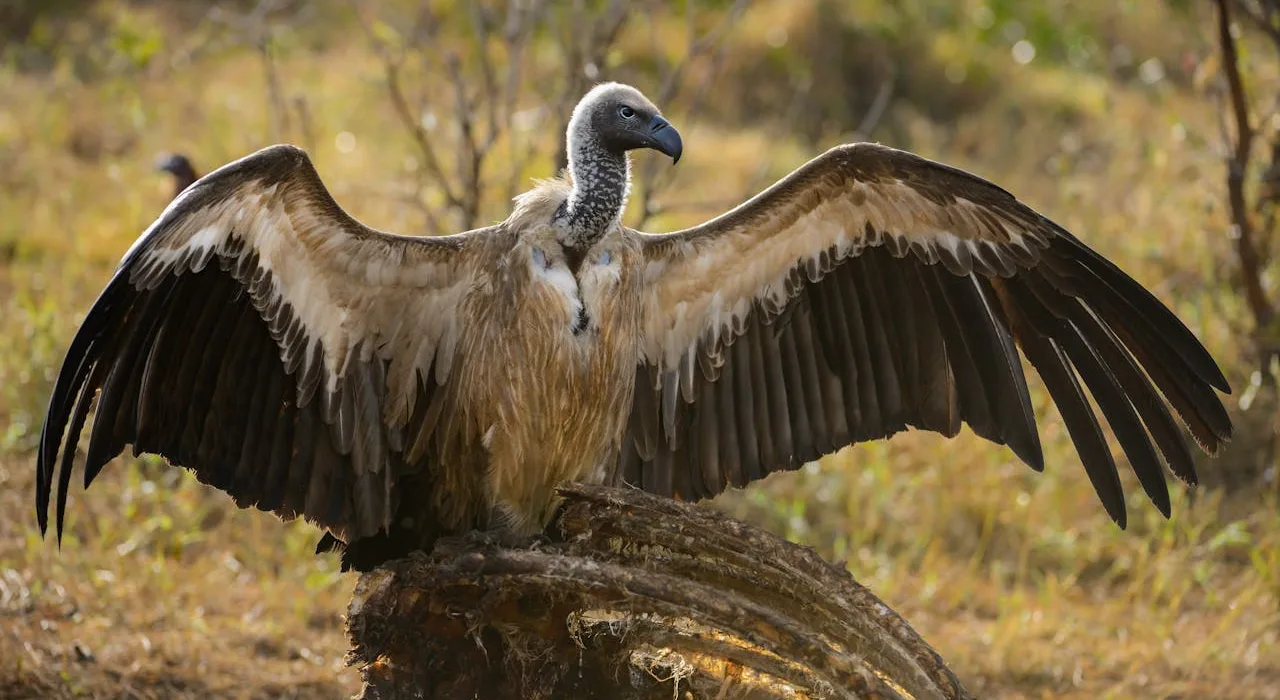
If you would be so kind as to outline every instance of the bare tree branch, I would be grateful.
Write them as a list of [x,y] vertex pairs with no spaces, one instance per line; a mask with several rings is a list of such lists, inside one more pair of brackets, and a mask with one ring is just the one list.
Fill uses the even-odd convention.
[[[462,200],[451,185],[452,179],[445,172],[432,141],[423,124],[422,113],[410,106],[401,82],[401,70],[404,57],[403,50],[395,51],[379,38],[372,25],[361,12],[361,6],[357,0],[355,7],[362,28],[382,59],[384,78],[391,103],[395,114],[418,148],[421,155],[426,174],[433,179],[433,185],[440,191],[448,207],[460,210],[464,208]],[[428,7],[424,6],[414,33],[425,31],[429,36],[434,30],[434,20]],[[444,232],[445,228],[429,207],[424,207],[430,229],[436,233]]]
[[314,153],[317,145],[314,123],[306,96],[300,93],[293,96],[294,109],[297,114],[300,133],[303,147],[309,152]]
[[[503,171],[492,176],[506,191],[508,200],[515,194],[526,166],[541,143],[515,129],[515,117],[525,80],[531,38],[551,5],[545,0],[524,0],[508,3],[501,14],[490,5],[472,4],[455,19],[469,26],[469,35],[458,34],[454,15],[437,14],[429,3],[420,6],[413,30],[402,34],[393,47],[379,38],[374,19],[361,15],[363,28],[383,59],[386,84],[393,111],[422,154],[421,192],[439,191],[443,202],[427,203],[425,208],[434,210],[429,219],[431,227],[439,231],[443,213],[448,215],[454,230],[474,228],[482,216],[492,182],[486,181],[486,166],[499,143],[507,139],[507,160]],[[432,125],[424,124],[424,115],[440,113],[442,88],[450,128],[447,144]],[[420,62],[422,78],[411,89],[404,76],[414,60]]]
[[220,7],[213,7],[206,16],[211,22],[229,27],[236,41],[252,45],[261,62],[266,82],[269,125],[266,137],[268,142],[279,142],[287,140],[290,130],[291,114],[276,59],[276,41],[277,25],[302,23],[312,9],[310,5],[292,0],[259,0],[248,13],[231,13]]
[[524,76],[522,69],[525,63],[526,48],[535,26],[543,20],[547,7],[546,0],[530,0],[523,3],[513,3],[509,5],[503,35],[506,46],[508,70],[505,78],[502,113],[505,119],[504,128],[509,135],[508,159],[510,164],[504,192],[504,201],[510,201],[516,194],[522,180],[524,167],[532,158],[538,147],[538,139],[529,139],[522,151],[516,137],[514,126],[520,86]]
[[1280,3],[1263,1],[1257,2],[1248,2],[1248,0],[1234,0],[1234,4],[1239,11],[1251,20],[1257,27],[1271,38],[1276,47],[1280,51],[1280,25],[1276,20],[1280,12]]
[[1239,57],[1232,28],[1230,0],[1216,0],[1219,12],[1217,30],[1235,123],[1235,141],[1227,162],[1228,170],[1227,187],[1237,254],[1240,264],[1245,299],[1256,320],[1259,330],[1265,330],[1272,320],[1274,309],[1263,286],[1261,275],[1261,267],[1245,197],[1245,180],[1253,142],[1256,132],[1250,121],[1248,100],[1239,67]]
[[446,58],[447,73],[453,88],[455,117],[460,136],[460,144],[457,150],[457,176],[461,181],[459,191],[461,195],[461,228],[466,229],[473,228],[478,214],[480,190],[480,170],[485,154],[485,147],[477,141],[474,104],[469,96],[457,54],[450,53]]
[[891,101],[895,90],[897,77],[896,72],[891,71],[886,80],[882,83],[866,113],[854,133],[853,140],[858,141],[864,141],[870,139]]
[[[559,133],[565,133],[570,115],[568,110],[600,72],[609,50],[614,44],[632,9],[632,4],[626,0],[611,0],[603,10],[595,13],[588,11],[583,0],[575,0],[568,14],[571,20],[562,27],[562,44],[568,51],[566,57],[568,79],[553,107],[553,114],[559,115],[560,123]],[[556,154],[555,169],[558,173],[567,166],[566,144],[562,142]]]
[[482,92],[488,98],[484,100],[487,111],[487,127],[482,149],[487,150],[497,139],[499,126],[501,122],[498,113],[501,102],[498,98],[500,94],[489,46],[491,37],[491,18],[480,2],[469,3],[469,17],[479,50],[477,54],[482,80]]
[[[368,12],[368,5],[352,0],[363,30],[382,60],[387,94],[394,114],[420,153],[419,192],[424,194],[422,208],[429,227],[436,231],[474,227],[499,192],[510,202],[526,179],[530,162],[548,143],[545,126],[558,126],[554,133],[563,134],[574,104],[591,83],[602,78],[606,63],[630,17],[662,6],[655,0],[606,0],[588,9],[588,0],[562,4],[541,0],[507,2],[501,11],[496,4],[469,4],[462,13],[440,13],[431,2],[419,6],[415,24],[402,19],[383,22]],[[750,3],[739,0],[720,10],[709,30],[700,5],[691,0],[684,9],[688,33],[683,53],[661,68],[655,100],[662,105],[684,104],[682,127],[693,122],[702,110],[709,90],[695,90],[688,100],[678,100],[695,73],[704,86],[715,78],[724,57],[724,38]],[[538,32],[559,42],[563,67],[547,101],[547,85],[530,86],[529,55]],[[674,180],[660,177],[656,162],[643,160],[638,179],[638,209],[642,221],[663,210],[655,199]],[[556,170],[567,164],[563,139],[556,139]],[[451,128],[444,131],[424,122],[423,115],[436,115]],[[497,149],[504,153],[501,171],[486,167]],[[413,24],[410,30],[390,29]]]
[[[666,68],[663,81],[656,95],[658,104],[672,104],[685,82],[684,76],[692,63],[715,49],[705,79],[707,83],[713,81],[719,72],[723,57],[723,40],[748,6],[748,0],[736,0],[722,15],[713,28],[701,35],[697,32],[696,3],[691,0],[686,4],[687,48],[678,61]],[[641,166],[637,189],[640,195],[639,214],[634,225],[642,228],[651,218],[667,211],[667,207],[658,204],[655,199],[674,182],[674,178],[668,177],[659,182],[658,162],[651,158]],[[705,98],[710,92],[705,86],[696,92],[684,114],[684,127],[692,127],[703,107]],[[654,55],[662,55],[655,45]]]

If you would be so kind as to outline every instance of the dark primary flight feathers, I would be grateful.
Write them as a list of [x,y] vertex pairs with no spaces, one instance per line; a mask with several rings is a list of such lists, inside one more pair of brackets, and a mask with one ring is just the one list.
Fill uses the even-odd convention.
[[1048,388],[1107,513],[1125,525],[1121,482],[1101,425],[1108,424],[1146,493],[1165,515],[1170,506],[1163,466],[1188,483],[1197,479],[1183,428],[1210,454],[1230,439],[1232,426],[1216,391],[1231,391],[1214,360],[1182,322],[1151,293],[1067,231],[978,176],[874,143],[830,149],[734,210],[691,229],[656,236],[620,227],[630,149],[650,147],[678,157],[680,138],[647,100],[626,86],[601,86],[580,103],[570,127],[570,173],[522,195],[506,222],[449,237],[402,237],[370,229],[351,218],[333,201],[304,152],[275,145],[210,173],[178,197],[130,249],[71,343],[53,393],[39,449],[37,511],[42,531],[57,476],[57,523],[60,536],[77,441],[97,400],[83,468],[85,486],[124,448],[159,454],[248,506],[311,520],[329,531],[328,546],[370,544],[365,566],[450,530],[491,525],[536,532],[554,510],[554,484],[563,479],[629,483],[660,494],[698,500],[857,443],[915,428],[955,436],[963,423],[1040,471],[1044,463],[1019,349]]

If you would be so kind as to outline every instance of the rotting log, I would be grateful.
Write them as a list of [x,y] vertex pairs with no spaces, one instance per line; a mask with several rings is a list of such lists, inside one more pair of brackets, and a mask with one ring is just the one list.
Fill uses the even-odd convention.
[[562,488],[565,504],[543,537],[515,543],[479,533],[440,540],[432,551],[388,563],[359,579],[348,613],[349,663],[361,669],[364,700],[403,698],[623,698],[627,699],[832,698],[971,698],[937,653],[900,617],[842,568],[824,561],[816,552],[708,509],[658,497],[636,490],[575,485]]

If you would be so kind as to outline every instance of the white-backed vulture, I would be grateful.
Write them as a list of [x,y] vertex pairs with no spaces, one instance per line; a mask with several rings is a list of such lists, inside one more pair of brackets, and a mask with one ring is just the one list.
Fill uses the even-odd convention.
[[173,180],[173,197],[175,198],[198,180],[199,176],[189,158],[181,153],[167,153],[158,157],[155,164],[156,170],[169,173]]
[[135,242],[73,339],[53,392],[38,455],[37,514],[43,532],[56,474],[59,538],[77,442],[97,397],[84,468],[85,486],[124,448],[161,455],[247,506],[310,520],[328,531],[318,549],[343,549],[344,564],[361,569],[431,543],[439,534],[479,527],[534,534],[553,516],[560,481],[622,482],[680,499],[701,499],[858,443],[916,428],[954,437],[963,423],[1039,470],[1045,466],[1018,348],[1047,385],[1106,511],[1123,527],[1125,508],[1118,472],[1086,387],[1154,504],[1167,516],[1170,505],[1162,464],[1186,482],[1195,482],[1192,456],[1175,413],[1203,449],[1214,454],[1233,430],[1216,390],[1231,391],[1214,360],[1178,318],[1143,287],[1071,234],[985,179],[901,150],[864,142],[832,148],[735,209],[694,228],[656,236],[620,225],[629,187],[628,150],[649,147],[678,160],[683,146],[675,128],[633,87],[607,83],[590,91],[576,107],[568,128],[569,173],[517,197],[510,218],[493,226],[442,237],[405,237],[374,230],[354,220],[331,198],[304,151],[273,146],[214,171],[183,192]]

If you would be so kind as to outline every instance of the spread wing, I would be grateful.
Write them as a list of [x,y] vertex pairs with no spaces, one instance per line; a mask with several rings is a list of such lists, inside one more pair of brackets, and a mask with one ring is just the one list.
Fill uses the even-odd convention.
[[83,467],[86,488],[107,462],[132,443],[134,453],[153,453],[192,470],[200,480],[230,493],[241,506],[253,505],[286,517],[302,515],[344,539],[372,534],[388,525],[396,506],[398,478],[422,469],[427,438],[436,422],[457,339],[456,303],[466,286],[486,230],[435,238],[402,237],[373,230],[352,219],[332,200],[304,151],[276,145],[221,168],[182,193],[132,246],[74,337],[55,384],[38,453],[37,516],[43,533],[56,470],[58,535],[60,539],[76,447],[96,395],[96,410]]
[[1153,502],[1168,515],[1169,499],[1161,461],[1186,482],[1196,480],[1191,455],[1170,406],[1204,450],[1213,453],[1231,436],[1231,423],[1215,390],[1231,391],[1217,364],[1188,329],[1147,290],[1081,241],[989,181],[909,153],[869,143],[833,148],[734,210],[694,228],[665,235],[643,235],[648,289],[637,391],[621,465],[625,480],[649,490],[695,500],[801,464],[852,443],[882,438],[912,427],[954,437],[963,422],[987,440],[1006,445],[1037,471],[1044,463],[1018,349],[1044,380],[1106,511],[1123,526],[1126,513],[1117,469],[1086,387]]

